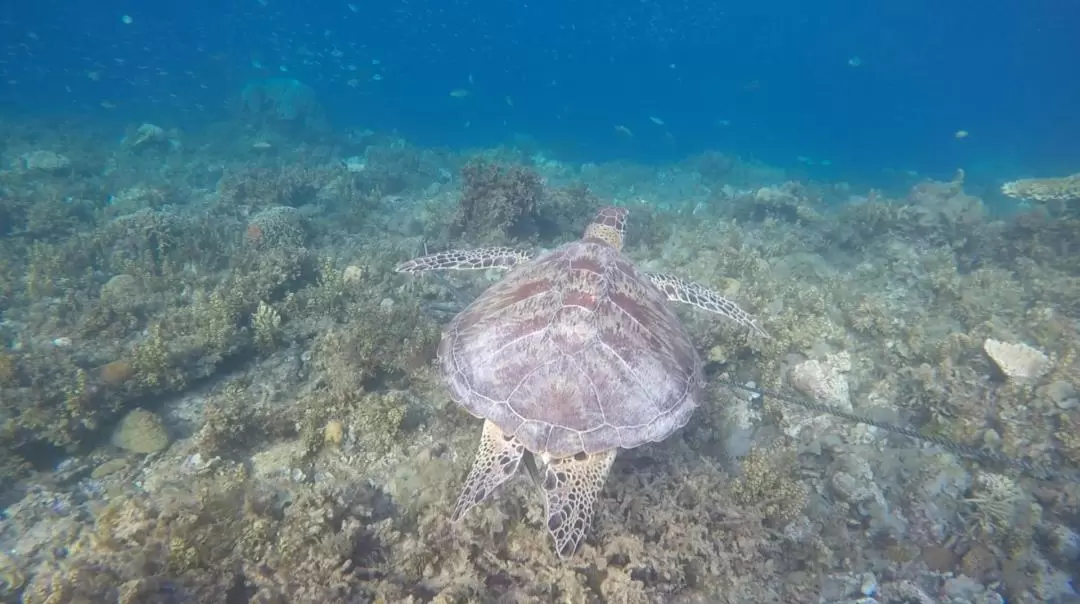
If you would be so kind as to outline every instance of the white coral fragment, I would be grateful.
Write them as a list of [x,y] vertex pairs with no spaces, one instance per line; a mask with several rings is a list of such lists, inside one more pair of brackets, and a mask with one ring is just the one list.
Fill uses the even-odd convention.
[[794,367],[791,373],[792,381],[798,390],[824,404],[834,405],[848,410],[852,408],[850,398],[848,381],[844,374],[851,369],[850,356],[845,351],[837,354],[828,355],[825,361],[809,360],[801,363]]
[[984,350],[1006,376],[1011,379],[1025,380],[1036,379],[1046,374],[1050,369],[1050,359],[1042,352],[1023,343],[1007,343],[992,339],[986,339],[983,346]]

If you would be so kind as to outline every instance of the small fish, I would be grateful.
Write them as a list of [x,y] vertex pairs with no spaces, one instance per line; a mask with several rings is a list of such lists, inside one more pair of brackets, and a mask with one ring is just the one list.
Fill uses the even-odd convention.
[[505,95],[505,100],[506,104],[510,107],[514,107],[514,104],[512,99],[508,94],[506,97]]
[[131,16],[127,15],[123,15],[121,18],[121,22],[126,25],[129,25],[133,23],[133,19]]
[[849,58],[847,62],[848,66],[853,67],[860,67],[863,63],[861,58],[857,56],[852,56],[854,57]]
[[664,121],[661,119],[657,117],[653,116],[649,116],[649,120],[653,122],[653,123],[657,125],[662,126],[664,125]]
[[615,131],[620,134],[629,137],[633,137],[634,135],[630,129],[624,125],[617,125],[613,127]]
[[449,94],[450,97],[458,99],[463,99],[469,96],[470,92],[466,89],[453,89]]
[[954,138],[955,138],[959,140],[967,138],[969,136],[969,132],[961,129],[962,130],[957,130],[954,134]]

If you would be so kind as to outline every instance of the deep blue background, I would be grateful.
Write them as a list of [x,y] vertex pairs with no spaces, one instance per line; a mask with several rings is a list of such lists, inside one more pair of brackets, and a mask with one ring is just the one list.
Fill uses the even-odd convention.
[[[676,159],[707,148],[733,152],[791,166],[799,155],[833,162],[820,176],[870,178],[891,169],[950,175],[957,166],[992,180],[1080,171],[1080,0],[1006,1],[745,0],[741,2],[606,0],[468,0],[352,1],[245,0],[241,2],[4,1],[0,6],[0,111],[7,115],[88,114],[123,123],[141,120],[191,127],[225,116],[225,104],[251,78],[286,74],[316,88],[337,126],[396,130],[420,144],[479,145],[507,142],[516,134],[527,134],[561,157],[595,161],[623,157],[649,161]],[[450,97],[453,89],[469,89],[466,99]],[[631,129],[633,138],[615,132],[616,124]],[[960,128],[971,133],[964,141],[953,136]],[[862,66],[847,64],[856,55]]]

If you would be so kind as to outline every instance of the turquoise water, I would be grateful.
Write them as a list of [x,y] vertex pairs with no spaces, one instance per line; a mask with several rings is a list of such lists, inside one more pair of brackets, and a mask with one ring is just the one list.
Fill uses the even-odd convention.
[[[176,6],[133,6],[117,2],[8,4],[2,16],[2,105],[12,110],[53,115],[82,115],[105,123],[131,113],[152,121],[166,115],[187,128],[221,118],[224,100],[253,79],[292,77],[312,86],[337,126],[395,130],[423,145],[493,145],[524,136],[564,157],[587,162],[620,157],[649,161],[677,159],[708,148],[752,156],[822,178],[883,179],[888,171],[912,170],[945,178],[961,163],[973,177],[994,181],[1002,170],[1030,175],[1059,173],[1077,165],[1080,85],[1075,77],[1079,7],[1065,0],[1026,4],[998,0],[953,8],[925,0],[891,6],[852,1],[723,3],[661,2],[467,2],[307,3],[254,1],[234,3],[189,2]],[[962,129],[971,135],[959,141],[953,135]],[[468,91],[465,98],[449,96],[453,90]]]

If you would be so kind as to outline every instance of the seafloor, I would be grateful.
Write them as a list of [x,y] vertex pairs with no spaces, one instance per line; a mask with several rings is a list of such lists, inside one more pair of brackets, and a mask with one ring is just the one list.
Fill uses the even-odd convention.
[[[950,182],[913,181],[908,190],[891,192],[796,178],[777,169],[714,152],[661,168],[623,163],[574,165],[546,159],[527,146],[461,152],[420,148],[391,136],[359,131],[299,138],[231,123],[192,133],[134,124],[125,133],[79,123],[0,122],[0,423],[0,504],[0,592],[5,603],[624,602],[794,603],[1077,602],[1073,582],[1080,573],[1080,339],[1080,209],[1065,198],[1067,180],[1013,185],[1033,193],[999,216],[966,191],[962,173]],[[631,208],[627,253],[645,269],[681,275],[722,292],[759,317],[771,340],[750,335],[713,315],[678,308],[706,364],[710,395],[688,426],[666,441],[619,454],[585,545],[569,562],[558,560],[544,531],[540,496],[524,474],[455,527],[448,517],[476,447],[481,423],[451,402],[432,364],[441,324],[497,273],[414,277],[393,272],[394,263],[426,251],[497,244],[548,248],[577,237],[597,207],[606,203]],[[1011,465],[959,457],[945,448],[733,390],[726,380],[779,390],[1021,461]]]

